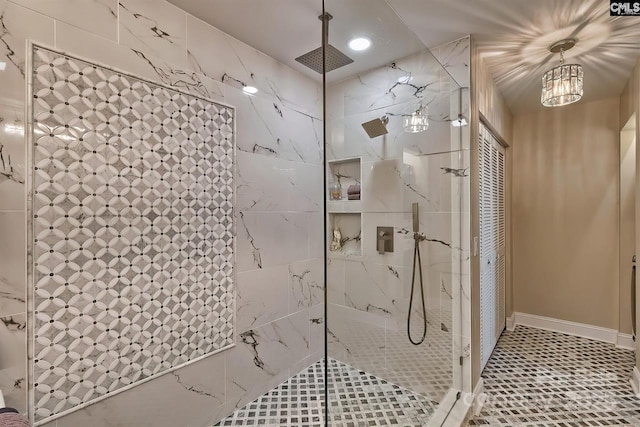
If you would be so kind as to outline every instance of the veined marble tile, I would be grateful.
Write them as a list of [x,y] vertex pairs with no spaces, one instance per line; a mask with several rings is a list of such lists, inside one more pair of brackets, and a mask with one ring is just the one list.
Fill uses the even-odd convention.
[[188,59],[190,68],[203,73],[214,79],[225,82],[238,89],[245,85],[253,86],[259,89],[258,97],[268,94],[269,98],[292,109],[319,119],[322,117],[322,92],[321,84],[288,67],[259,51],[222,32],[214,27],[188,14],[187,19]]
[[237,197],[237,210],[242,211],[280,211],[317,212],[322,210],[322,165],[294,162],[264,155],[237,151],[238,176]]
[[225,403],[225,352],[214,355],[121,393],[111,396],[110,398],[72,413],[57,420],[57,427],[79,427],[95,424],[96,420],[103,420],[113,426],[120,427],[132,426],[147,427],[206,426],[215,423],[211,416]]
[[385,318],[380,316],[345,307],[330,304],[328,308],[327,325],[328,356],[343,361],[370,373],[384,373],[385,367],[384,355],[385,349]]
[[340,305],[345,305],[345,275],[344,270],[346,261],[344,259],[336,258],[327,258],[327,279],[328,297],[327,295],[328,302]]
[[237,271],[241,272],[271,266],[290,263],[299,260],[308,259],[308,233],[309,215],[302,213],[279,213],[246,211],[238,213],[237,222]]
[[24,125],[24,109],[0,105],[0,210],[25,210],[25,148]]
[[403,191],[405,203],[410,207],[412,203],[418,202],[421,212],[450,212],[457,211],[460,206],[461,192],[464,188],[463,181],[469,178],[469,167],[460,167],[461,161],[461,152],[426,155],[415,155],[407,153],[403,156],[403,163],[406,172],[403,177],[404,185]]
[[54,42],[54,20],[43,15],[6,0],[0,0],[0,61],[5,62],[6,68],[0,74],[0,103],[19,106],[24,105],[25,95],[25,45],[27,39],[37,41],[52,46]]
[[3,243],[0,247],[0,316],[6,316],[26,312],[26,255],[25,251],[26,227],[25,212],[0,212],[0,233],[3,237]]
[[21,313],[4,317],[0,317],[0,350],[0,390],[2,390],[5,400],[6,406],[14,408],[25,414],[27,406],[27,387],[25,366],[26,352],[26,313]]
[[[289,195],[295,183],[292,179],[295,167],[294,163],[280,159],[241,151],[236,152],[238,181],[236,191],[237,210],[241,212],[246,211],[289,211]],[[242,128],[238,127],[238,134],[243,132]]]
[[154,56],[181,67],[186,67],[186,39],[187,35],[186,24],[186,12],[166,1],[150,0],[119,0],[119,43],[146,54]]
[[325,237],[324,216],[323,212],[308,213],[309,226],[307,236],[308,244],[309,258],[325,258],[325,246],[324,239]]
[[217,101],[224,101],[223,84],[194,71],[172,65],[163,60],[139,50],[114,43],[91,33],[61,22],[56,22],[56,47],[72,55],[77,55],[114,68],[176,88],[176,89]]
[[417,54],[397,60],[380,68],[367,72],[347,81],[342,90],[345,98],[345,116],[363,112],[382,109],[409,101],[413,101],[418,104],[424,100],[445,89],[442,85],[438,72],[442,68],[427,49]]
[[363,162],[362,169],[362,189],[361,187],[363,210],[366,212],[401,212],[409,210],[411,207],[404,202],[403,191],[405,185],[403,175],[407,176],[407,171],[401,159],[390,159],[373,162]]
[[450,75],[454,78],[458,85],[465,87],[470,87],[470,41],[469,37],[465,37],[439,46],[432,50],[434,55]]
[[237,273],[237,329],[241,333],[251,328],[255,328],[276,320],[288,314],[289,271],[286,265],[277,266]]
[[314,306],[309,309],[310,339],[310,351],[311,357],[318,357],[322,358],[324,355],[324,332],[325,328],[324,309],[324,304],[322,303]]
[[68,0],[49,0],[45,1],[37,0],[10,0],[16,3],[62,22],[67,23],[91,32],[94,34],[108,39],[117,42],[118,30],[118,0],[84,0],[80,1]]
[[237,408],[254,399],[287,378],[289,366],[301,361],[309,356],[309,310],[304,310],[255,329],[251,329],[238,335],[238,346],[225,353],[227,362],[227,400]]
[[225,98],[228,103],[236,107],[237,127],[239,131],[236,139],[237,149],[245,152],[265,155],[293,161],[320,165],[322,161],[322,123],[318,120],[285,107],[281,103],[272,100],[246,94],[240,90],[230,87],[225,87]]
[[324,299],[323,259],[319,258],[294,262],[289,265],[289,312],[293,313],[306,308],[322,303]]
[[386,317],[390,317],[395,312],[400,290],[402,290],[406,272],[404,267],[358,261],[345,260],[345,283],[346,305],[361,311]]
[[289,189],[289,210],[307,212],[320,212],[323,208],[323,197],[324,193],[323,180],[322,165],[295,162],[297,163],[293,163],[292,174],[289,179],[291,185]]

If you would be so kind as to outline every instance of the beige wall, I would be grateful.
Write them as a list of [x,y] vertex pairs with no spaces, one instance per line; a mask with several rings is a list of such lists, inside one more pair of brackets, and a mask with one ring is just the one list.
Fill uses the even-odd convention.
[[491,74],[483,60],[479,58],[478,65],[477,83],[478,99],[478,107],[485,120],[490,124],[493,132],[498,134],[507,144],[511,145],[513,122],[513,116],[492,78]]
[[[639,59],[630,76],[620,97],[620,126],[624,126],[635,113],[635,122],[636,144],[640,139],[640,59]],[[640,174],[636,174],[635,203],[635,214],[636,224],[640,224]],[[640,227],[635,227],[635,243],[636,253],[640,255]],[[636,365],[640,368],[640,341],[636,339]],[[640,150],[636,150],[636,165],[640,164]],[[636,294],[636,300],[640,308],[640,294]],[[638,285],[639,277],[636,277],[636,285]],[[636,322],[639,322],[637,317]]]
[[636,253],[635,242],[635,214],[636,160],[636,143],[635,126],[632,130],[623,130],[620,135],[620,204],[619,219],[620,223],[619,236],[619,275],[620,279],[619,296],[619,331],[628,334],[632,334],[632,319],[631,315],[632,305],[631,301],[632,277],[632,257]]
[[546,110],[514,117],[514,138],[517,142],[513,150],[513,265],[514,307],[516,311],[615,329],[618,328],[618,175],[619,149],[619,97]]

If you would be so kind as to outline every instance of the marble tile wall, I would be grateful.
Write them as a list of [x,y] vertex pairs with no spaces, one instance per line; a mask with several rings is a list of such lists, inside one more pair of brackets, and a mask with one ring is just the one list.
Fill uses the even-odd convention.
[[[322,264],[323,250],[321,85],[162,0],[48,0],[0,0],[0,61],[7,62],[6,70],[0,73],[0,285],[0,386],[9,404],[26,412],[27,386],[25,367],[26,317],[26,245],[24,108],[25,43],[27,39],[127,72],[236,107],[237,121],[237,330],[236,347],[136,387],[47,424],[48,427],[72,427],[89,425],[136,426],[209,426],[322,357],[323,353]],[[254,97],[242,93],[240,81],[260,89]]]
[[[406,342],[406,319],[409,302],[414,243],[412,231],[411,203],[418,202],[420,207],[420,230],[428,239],[420,244],[429,322],[428,346],[441,345],[447,351],[416,353],[417,358],[438,358],[441,366],[444,353],[449,372],[447,387],[461,388],[460,373],[452,374],[453,362],[463,355],[468,342],[462,338],[460,308],[467,284],[463,274],[469,261],[469,240],[463,224],[469,217],[469,181],[468,130],[451,126],[452,117],[456,119],[460,106],[468,118],[468,89],[458,90],[459,86],[468,87],[469,39],[465,38],[429,51],[398,60],[391,64],[330,86],[328,90],[328,135],[327,155],[330,161],[360,156],[362,167],[362,199],[357,206],[362,218],[362,256],[329,256],[327,285],[329,290],[329,355],[412,389],[432,392],[437,401],[443,389],[411,381],[408,376],[398,375],[406,361],[397,357],[397,343]],[[402,116],[411,113],[421,104],[429,106],[430,128],[424,133],[411,134],[403,131]],[[395,252],[379,254],[376,245],[376,226],[394,226]],[[387,136],[369,139],[360,124],[384,115],[389,117]],[[421,311],[414,306],[414,323],[421,325]],[[383,353],[385,357],[371,357],[372,352]],[[354,211],[343,202],[342,210]],[[382,338],[362,339],[362,335]]]

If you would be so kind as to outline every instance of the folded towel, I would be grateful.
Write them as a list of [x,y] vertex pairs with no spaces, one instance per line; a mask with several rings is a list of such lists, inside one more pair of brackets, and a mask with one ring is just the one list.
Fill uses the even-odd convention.
[[359,184],[354,184],[356,185],[350,185],[347,190],[347,194],[349,195],[354,194],[360,194],[361,190],[361,188]]
[[348,200],[360,200],[360,195],[359,193],[357,194],[349,194],[348,196]]
[[14,412],[5,412],[0,414],[0,427],[29,427],[31,426],[28,420],[18,413]]

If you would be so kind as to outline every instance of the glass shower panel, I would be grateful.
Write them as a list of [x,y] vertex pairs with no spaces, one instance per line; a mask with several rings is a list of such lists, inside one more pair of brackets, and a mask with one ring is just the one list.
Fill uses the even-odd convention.
[[[359,420],[376,420],[381,423],[408,425],[425,425],[446,395],[461,389],[460,358],[460,304],[459,295],[461,248],[461,180],[469,174],[462,166],[460,127],[453,125],[461,110],[461,89],[434,56],[406,26],[386,1],[358,0],[347,2],[327,0],[324,10],[331,15],[328,33],[327,66],[331,63],[335,48],[352,58],[354,62],[326,73],[326,112],[327,284],[327,332],[329,426]],[[349,41],[358,37],[370,40],[370,48],[358,51],[349,48]]]

